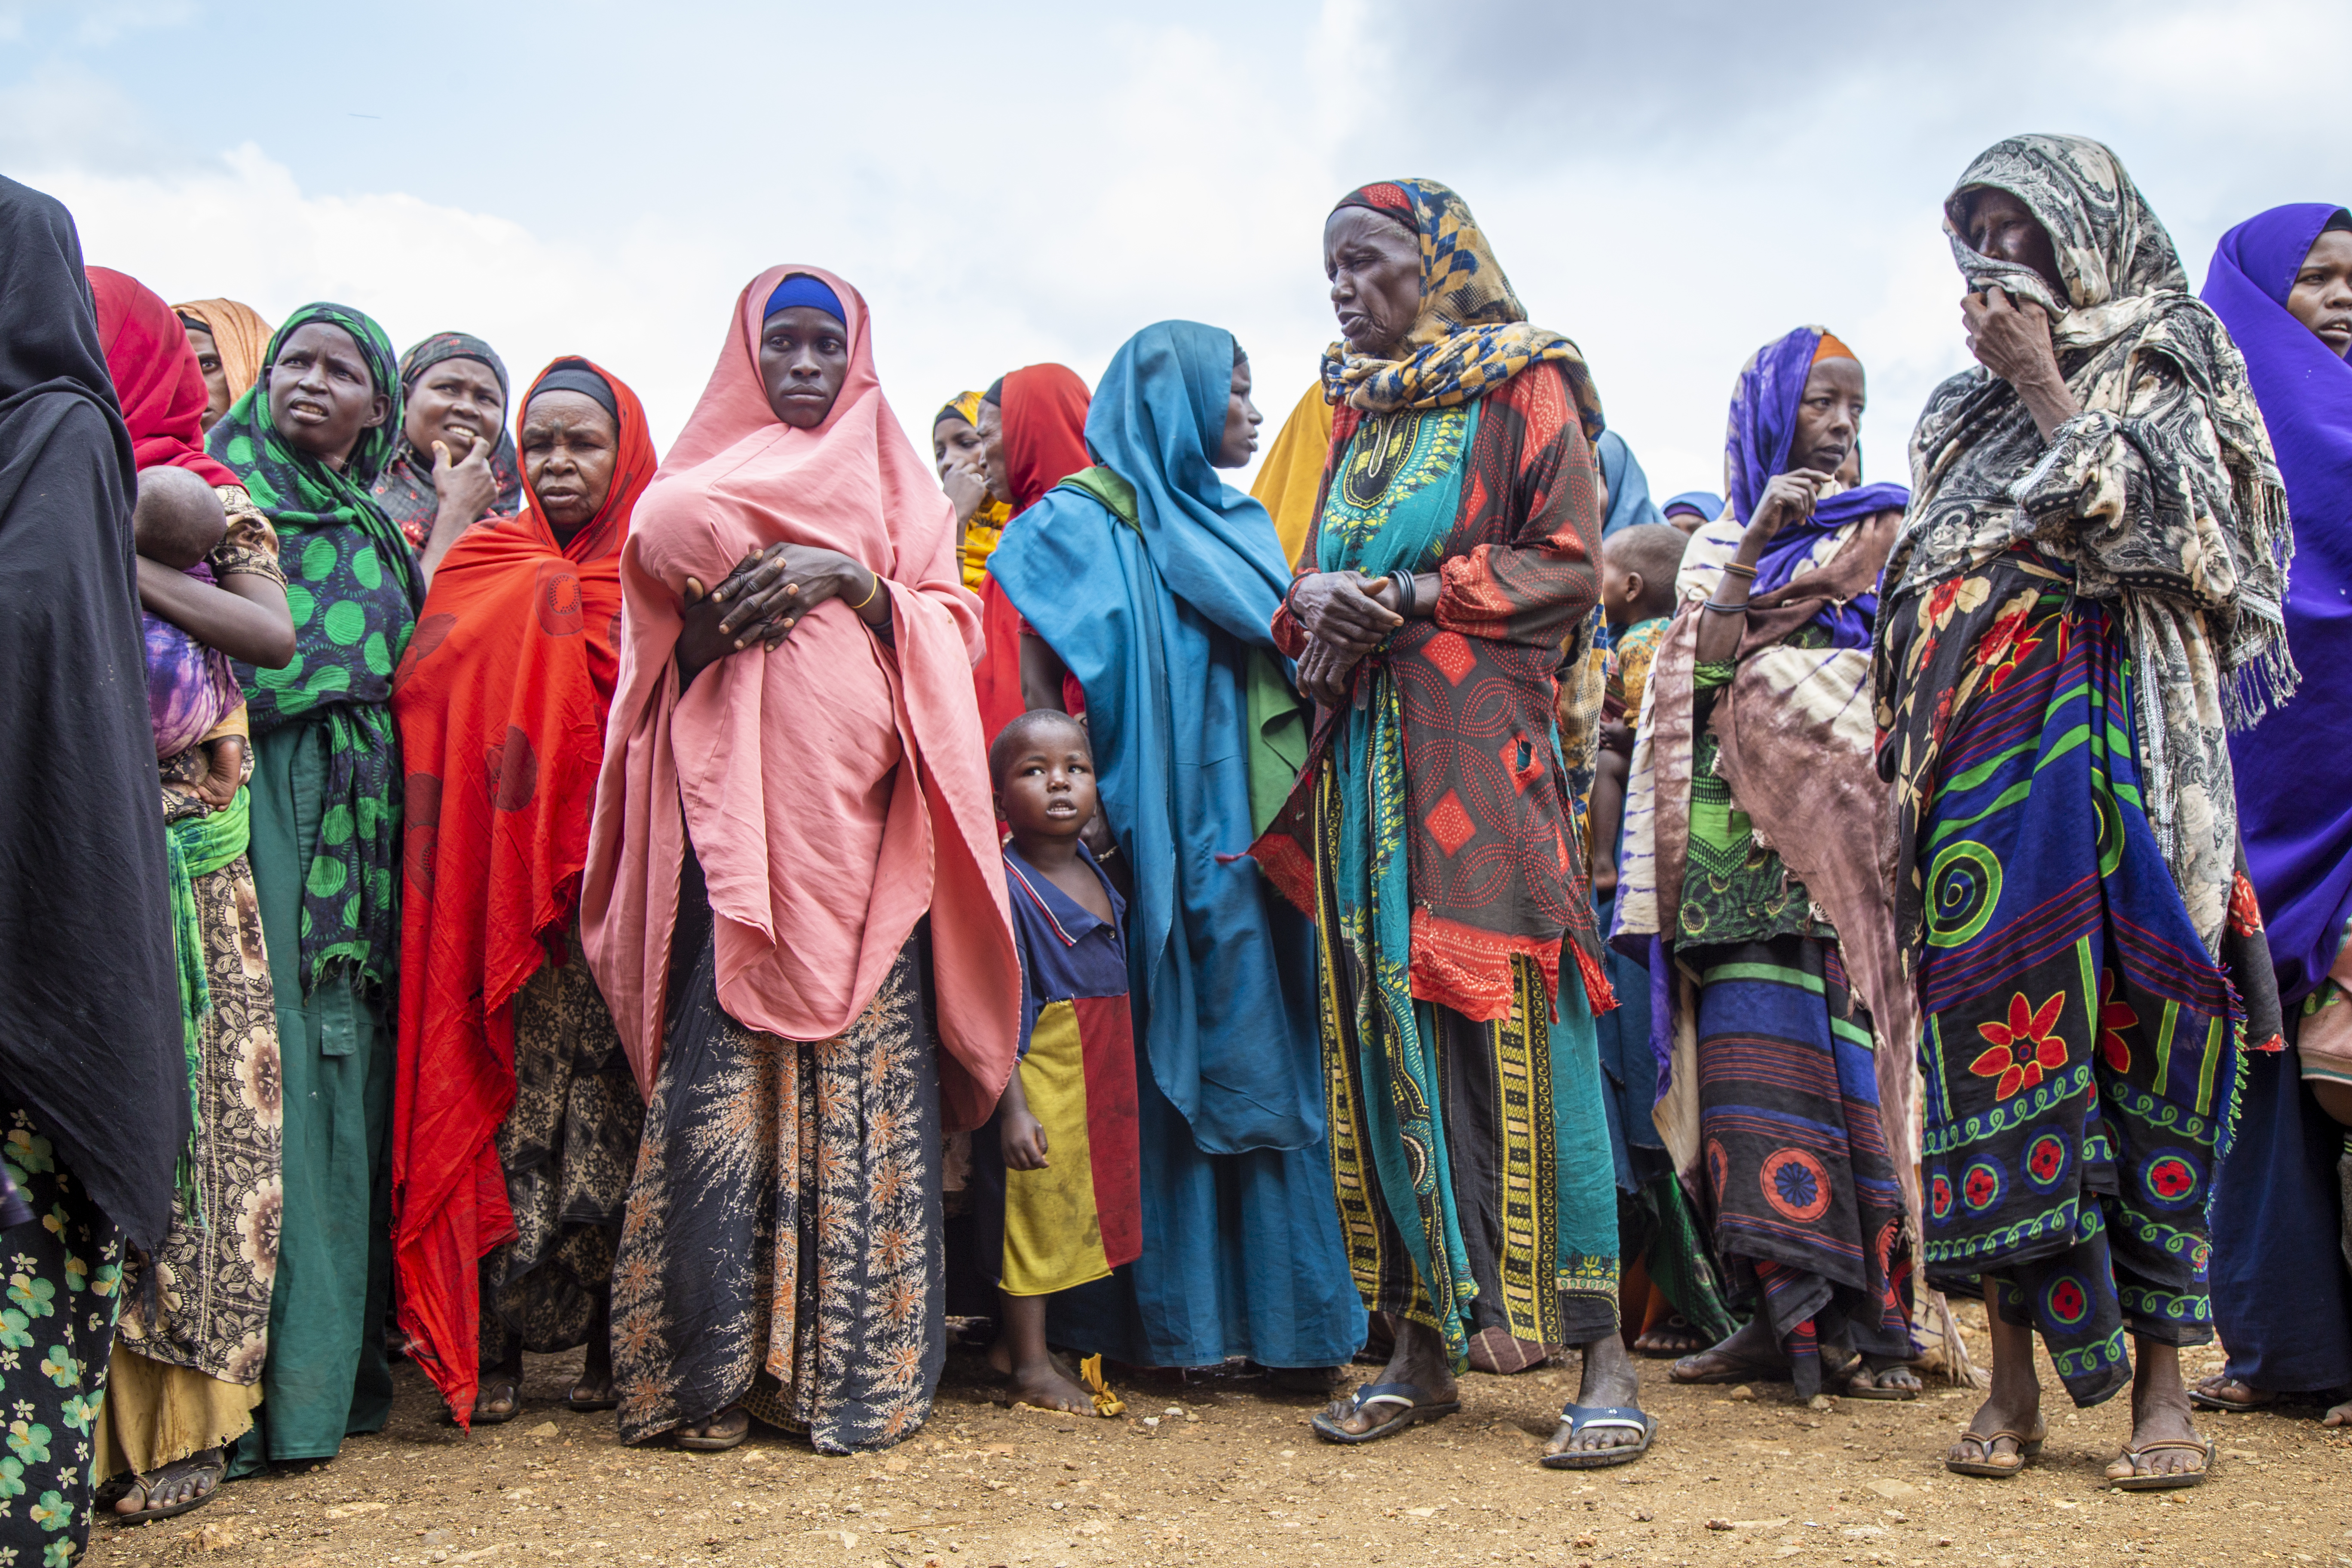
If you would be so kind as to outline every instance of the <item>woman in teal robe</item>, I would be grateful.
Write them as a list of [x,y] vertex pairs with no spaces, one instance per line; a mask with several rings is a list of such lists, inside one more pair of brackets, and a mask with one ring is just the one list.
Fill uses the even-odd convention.
[[1055,1297],[1050,1325],[1055,1341],[1143,1365],[1198,1366],[1242,1356],[1274,1368],[1324,1368],[1345,1363],[1363,1342],[1364,1314],[1350,1282],[1330,1194],[1318,1072],[1312,930],[1266,886],[1245,851],[1288,789],[1304,750],[1304,720],[1268,628],[1289,577],[1269,514],[1213,471],[1246,462],[1259,418],[1248,401],[1248,365],[1227,331],[1173,321],[1144,329],[1120,350],[1097,389],[1085,432],[1096,465],[1066,480],[1009,527],[989,566],[1035,636],[1024,668],[1031,702],[1061,706],[1062,666],[1082,686],[1107,824],[1132,881],[1128,942],[1139,1062],[1144,1256],[1107,1280]]

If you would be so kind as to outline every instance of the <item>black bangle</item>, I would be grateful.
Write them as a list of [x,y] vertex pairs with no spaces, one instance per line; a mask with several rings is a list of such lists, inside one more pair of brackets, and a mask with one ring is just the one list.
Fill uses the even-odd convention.
[[1398,575],[1400,603],[1399,613],[1402,617],[1411,618],[1416,604],[1417,591],[1413,573],[1407,571]]
[[1703,608],[1707,611],[1721,614],[1744,614],[1748,606],[1744,603],[1738,605],[1723,605],[1711,598],[1703,602]]
[[1742,565],[1737,561],[1726,563],[1721,570],[1727,574],[1738,576],[1746,580],[1754,581],[1758,575],[1758,569],[1751,565]]
[[1294,578],[1283,599],[1283,609],[1296,620],[1299,616],[1295,606],[1295,595],[1297,588],[1305,579],[1306,574],[1301,573]]

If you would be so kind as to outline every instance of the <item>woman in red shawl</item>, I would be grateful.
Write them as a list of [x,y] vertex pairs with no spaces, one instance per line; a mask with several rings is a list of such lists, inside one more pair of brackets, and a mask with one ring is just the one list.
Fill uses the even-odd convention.
[[273,531],[230,472],[202,451],[199,426],[207,400],[205,377],[180,321],[161,298],[119,271],[88,268],[104,352],[146,489],[163,468],[179,468],[210,488],[227,525],[222,543],[185,573],[140,558],[163,813],[174,850],[172,869],[194,1127],[190,1182],[184,1182],[163,1244],[151,1260],[162,1288],[149,1291],[137,1259],[124,1271],[123,1303],[97,1441],[99,1476],[117,1478],[100,1495],[120,1517],[151,1520],[182,1512],[213,1498],[227,1467],[224,1447],[251,1428],[266,1346],[282,1195],[282,1123],[275,1005],[247,850],[247,753],[243,699],[234,680],[173,679],[188,644],[275,668],[287,663],[294,639]]
[[526,395],[520,428],[524,500],[519,515],[471,528],[441,558],[392,696],[407,771],[400,1036],[393,1142],[395,1268],[410,1349],[462,1422],[503,1423],[519,1412],[521,1354],[587,1348],[586,1368],[566,1402],[574,1410],[612,1408],[608,1283],[643,1111],[611,1015],[579,951],[576,918],[605,723],[617,674],[621,548],[658,460],[640,402],[625,384],[583,358],[552,363]]
[[[1066,478],[1093,465],[1083,437],[1090,400],[1084,380],[1065,365],[1046,363],[1018,369],[999,379],[983,396],[975,428],[982,440],[991,496],[1019,515]],[[1023,695],[1020,663],[1021,616],[992,578],[982,590],[987,653],[973,672],[985,738],[991,742],[1003,726],[1029,707]]]
[[675,1430],[682,1447],[717,1450],[741,1442],[752,1414],[836,1453],[890,1445],[922,1425],[943,1363],[940,1129],[983,1121],[1012,1070],[1021,989],[970,671],[981,647],[978,603],[960,580],[952,509],[880,393],[865,300],[831,273],[778,267],[762,273],[740,296],[709,384],[644,500],[621,561],[625,638],[598,794],[583,907],[586,947],[648,1104],[614,1274],[612,1331],[622,1438],[634,1444]]

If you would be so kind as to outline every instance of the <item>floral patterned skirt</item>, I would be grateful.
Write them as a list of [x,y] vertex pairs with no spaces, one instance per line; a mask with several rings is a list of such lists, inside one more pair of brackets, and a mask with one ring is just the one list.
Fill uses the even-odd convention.
[[622,1439],[635,1444],[740,1404],[766,1422],[806,1434],[819,1452],[841,1453],[891,1445],[919,1430],[929,1412],[945,1357],[942,1225],[936,1166],[941,1143],[931,1013],[919,931],[902,952],[875,999],[840,1037],[804,1044],[743,1028],[719,1008],[709,938],[676,996],[628,1199],[613,1283],[613,1341]]
[[610,1014],[574,935],[566,963],[544,964],[514,999],[516,1102],[498,1131],[497,1143],[518,1235],[481,1261],[480,1357],[485,1368],[505,1362],[518,1350],[548,1354],[585,1344],[611,1279],[624,1207],[642,1132],[644,1109]]
[[28,1203],[37,1219],[0,1232],[0,1257],[5,1257],[5,1291],[0,1291],[0,1402],[5,1402],[5,1428],[0,1430],[0,1563],[21,1568],[61,1568],[85,1548],[90,1525],[94,1425],[105,1398],[110,1346],[122,1294],[121,1232],[58,1161],[52,1146],[18,1105],[0,1105],[7,1173]]

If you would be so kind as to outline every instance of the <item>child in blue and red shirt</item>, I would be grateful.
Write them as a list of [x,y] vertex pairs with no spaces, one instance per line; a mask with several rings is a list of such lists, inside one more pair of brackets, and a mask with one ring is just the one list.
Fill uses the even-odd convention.
[[1045,1342],[1046,1298],[1105,1276],[1141,1253],[1135,1055],[1120,898],[1079,839],[1098,802],[1087,730],[1065,712],[1036,709],[1008,723],[990,750],[998,816],[1012,830],[1004,853],[1007,887],[1023,969],[1024,1004],[1020,1058],[992,1121],[973,1138],[979,1247],[999,1284],[1004,1325],[989,1359],[1009,1379],[1012,1399],[1042,1408],[1091,1414],[1095,1403],[1054,1362]]

